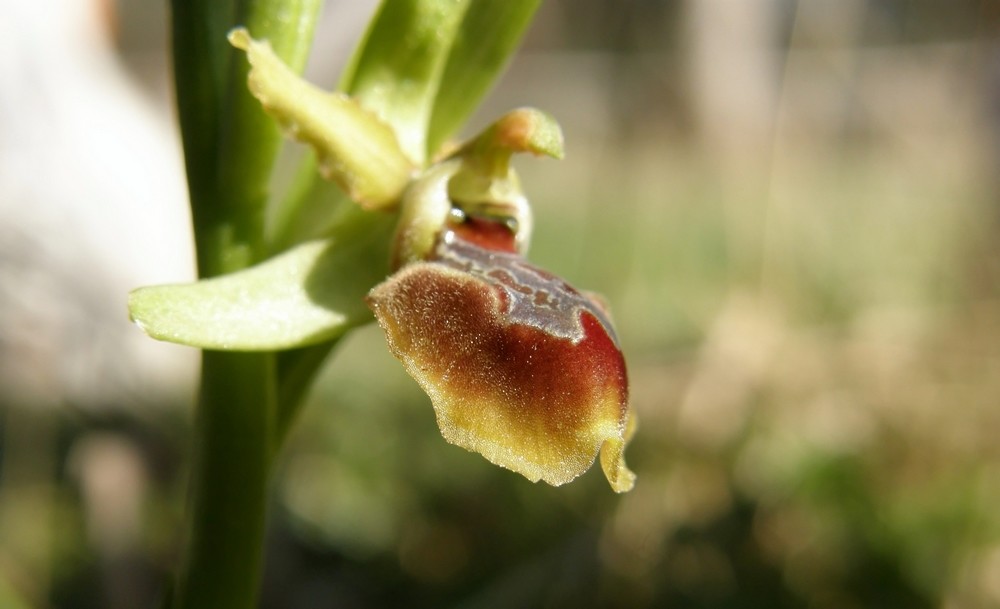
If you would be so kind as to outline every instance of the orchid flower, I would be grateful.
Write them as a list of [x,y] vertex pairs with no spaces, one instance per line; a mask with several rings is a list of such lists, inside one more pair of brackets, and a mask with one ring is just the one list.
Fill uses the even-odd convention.
[[[356,219],[337,228],[325,239],[308,241],[246,270],[186,285],[145,287],[132,293],[130,308],[133,319],[153,337],[210,349],[273,350],[302,347],[332,339],[376,316],[391,350],[431,399],[443,438],[530,479],[560,486],[583,474],[599,456],[603,470],[614,491],[630,491],[635,480],[622,455],[635,423],[629,408],[626,366],[609,311],[600,297],[577,290],[556,275],[532,265],[524,258],[532,225],[530,207],[509,160],[515,151],[562,157],[562,133],[552,117],[534,109],[514,110],[442,160],[428,163],[420,152],[424,142],[398,129],[358,97],[320,91],[287,68],[265,42],[253,40],[245,29],[232,31],[230,43],[246,52],[251,66],[249,90],[290,136],[314,147],[321,174],[339,185],[358,206]],[[390,222],[396,225],[388,240],[372,239]],[[392,262],[387,265],[371,262],[381,256]]]

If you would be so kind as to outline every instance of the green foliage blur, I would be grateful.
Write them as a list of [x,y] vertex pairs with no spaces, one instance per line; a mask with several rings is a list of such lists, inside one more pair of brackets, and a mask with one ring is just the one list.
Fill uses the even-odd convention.
[[[429,401],[388,352],[376,327],[355,332],[337,349],[289,438],[275,475],[262,607],[289,609],[364,607],[987,608],[1000,606],[1000,185],[1000,14],[990,2],[909,0],[688,0],[547,0],[509,72],[469,127],[470,134],[510,107],[532,104],[556,116],[567,135],[566,160],[518,160],[520,173],[537,215],[530,259],[608,298],[626,354],[639,429],[626,455],[639,480],[631,494],[614,496],[597,467],[565,488],[533,484],[441,440]],[[0,606],[62,608],[155,606],[165,593],[184,497],[188,395],[139,393],[94,411],[69,402],[41,409],[0,394]]]

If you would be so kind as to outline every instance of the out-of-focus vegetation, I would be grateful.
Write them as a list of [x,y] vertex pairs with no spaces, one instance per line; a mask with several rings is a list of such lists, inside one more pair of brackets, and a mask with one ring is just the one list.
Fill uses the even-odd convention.
[[[641,425],[627,457],[640,478],[634,492],[615,497],[597,470],[561,489],[532,484],[440,439],[429,402],[388,353],[376,328],[361,330],[341,345],[298,422],[276,473],[263,605],[272,608],[355,607],[1000,607],[1000,223],[1000,11],[993,2],[909,0],[734,0],[646,1],[548,0],[516,61],[470,131],[510,107],[531,103],[556,115],[567,135],[567,159],[523,162],[520,172],[537,214],[532,260],[608,297],[629,362],[633,400]],[[100,399],[17,392],[12,382],[0,395],[0,604],[75,608],[154,606],[175,558],[186,454],[187,390],[153,393],[131,388]],[[163,53],[162,23],[123,5],[121,35],[129,66],[164,66],[143,53]],[[313,67],[331,84],[340,64]],[[331,49],[333,32],[319,29],[318,48]],[[137,75],[155,85],[155,69],[142,68]]]

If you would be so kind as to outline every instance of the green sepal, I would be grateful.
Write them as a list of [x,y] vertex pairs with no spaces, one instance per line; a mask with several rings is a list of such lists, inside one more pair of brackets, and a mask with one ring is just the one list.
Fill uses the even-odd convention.
[[246,270],[192,283],[143,287],[129,293],[130,318],[152,338],[205,349],[247,351],[271,351],[308,346],[336,338],[350,328],[371,321],[371,315],[363,301],[365,294],[388,273],[387,251],[394,221],[393,216],[356,211],[357,218],[346,224],[331,238],[304,243]]
[[403,149],[412,160],[421,165],[425,163],[428,129],[435,100],[441,87],[441,78],[463,17],[470,4],[470,0],[384,0],[372,21],[371,26],[341,81],[341,88],[358,99],[394,127]]
[[248,77],[248,87],[267,112],[273,116],[291,136],[312,146],[317,154],[319,171],[326,178],[337,182],[352,199],[369,209],[384,208],[394,203],[406,185],[415,166],[402,151],[392,126],[345,94],[324,92],[297,76],[272,51],[268,43],[253,40],[245,29],[237,28],[230,33],[229,40],[236,47],[245,51],[252,68]]
[[435,154],[446,140],[455,134],[479,105],[481,100],[496,80],[515,51],[541,0],[473,0],[465,12],[440,80],[441,84],[436,96],[427,135],[428,154]]

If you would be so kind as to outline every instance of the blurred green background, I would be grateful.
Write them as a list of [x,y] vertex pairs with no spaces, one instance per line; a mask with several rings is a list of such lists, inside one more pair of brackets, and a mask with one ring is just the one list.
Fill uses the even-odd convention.
[[[325,369],[282,455],[275,478],[262,608],[438,607],[1000,608],[1000,12],[1000,3],[986,0],[546,0],[508,73],[469,127],[471,134],[511,107],[531,104],[554,114],[567,134],[566,160],[519,159],[519,170],[536,212],[532,260],[609,299],[627,357],[639,430],[626,455],[639,480],[631,494],[613,495],[598,468],[562,489],[536,485],[441,440],[429,401],[386,350],[380,331],[370,325],[348,337]],[[165,8],[158,3],[51,0],[37,31],[24,7],[2,2],[0,55],[17,58],[17,41],[57,30],[60,11],[93,29],[86,36],[52,35],[53,45],[96,45],[102,66],[79,84],[87,95],[53,65],[90,58],[89,53],[24,52],[34,73],[0,62],[6,130],[0,128],[0,204],[3,208],[0,433],[0,607],[153,607],[162,597],[177,553],[189,447],[194,352],[148,343],[125,319],[125,289],[191,273],[184,217],[169,225],[155,205],[183,207],[167,72]],[[125,98],[122,86],[174,161],[124,168],[147,183],[121,192],[121,206],[69,173],[76,216],[62,210],[70,198],[41,188],[46,167],[59,179],[87,157],[50,158],[72,134],[56,130],[34,149],[12,127],[27,124],[25,139],[42,130],[50,106],[19,102],[14,89],[71,106],[83,126]],[[309,77],[329,88],[372,9],[371,3],[329,2],[319,29]],[[117,145],[114,116],[107,130],[85,134],[81,151],[98,141],[134,159],[141,144]],[[28,148],[37,171],[14,187],[12,165]],[[128,235],[163,235],[174,235],[160,254]],[[78,218],[55,238],[56,218]],[[66,88],[51,92],[36,84],[48,78]]]

